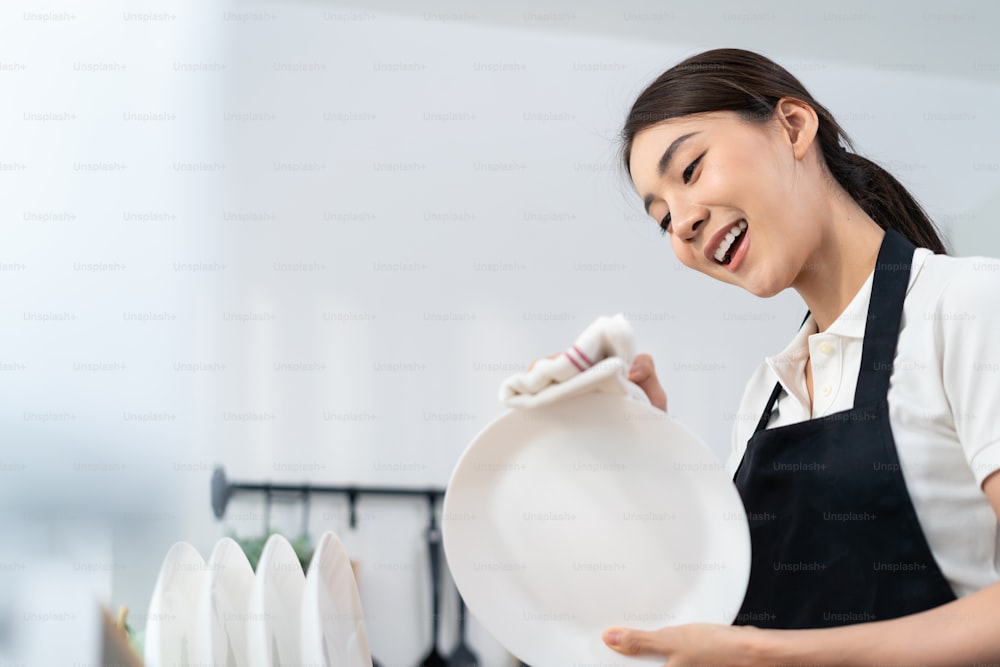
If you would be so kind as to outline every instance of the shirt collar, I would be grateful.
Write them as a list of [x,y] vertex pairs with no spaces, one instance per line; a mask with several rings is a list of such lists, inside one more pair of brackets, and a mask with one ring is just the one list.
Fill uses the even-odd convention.
[[[863,339],[865,331],[869,308],[874,275],[874,270],[868,277],[846,308],[828,328],[825,333],[847,338]],[[816,333],[817,329],[814,324],[813,332]]]
[[795,381],[803,376],[806,360],[808,356],[808,338],[817,332],[817,326],[811,313],[790,343],[778,354],[771,356],[765,357],[765,361],[776,377],[786,393],[795,397],[802,406],[810,405],[804,382]]

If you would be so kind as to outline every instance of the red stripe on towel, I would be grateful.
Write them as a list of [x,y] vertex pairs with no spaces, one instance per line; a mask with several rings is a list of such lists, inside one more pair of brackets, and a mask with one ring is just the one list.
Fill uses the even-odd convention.
[[592,366],[593,362],[575,345],[571,348],[587,363],[588,366]]
[[569,351],[564,353],[572,364],[581,372],[585,371],[585,367],[583,366],[569,354]]

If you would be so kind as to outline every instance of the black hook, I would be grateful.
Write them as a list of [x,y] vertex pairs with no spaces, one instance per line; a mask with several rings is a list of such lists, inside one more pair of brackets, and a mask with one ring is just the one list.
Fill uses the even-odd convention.
[[356,528],[356,508],[357,492],[354,488],[347,491],[349,507],[349,525],[352,530]]
[[432,532],[437,530],[436,515],[436,495],[433,493],[428,493],[427,497],[429,504],[429,528]]
[[307,536],[308,534],[310,506],[310,499],[311,497],[309,484],[302,487],[303,500],[302,519],[302,525],[301,532],[302,536]]
[[264,528],[264,535],[270,535],[270,520],[272,501],[272,489],[270,485],[268,485],[265,490],[265,505]]

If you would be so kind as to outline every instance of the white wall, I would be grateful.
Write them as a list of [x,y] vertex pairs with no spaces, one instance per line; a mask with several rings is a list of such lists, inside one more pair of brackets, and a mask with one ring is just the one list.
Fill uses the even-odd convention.
[[[213,521],[207,483],[216,462],[234,479],[443,486],[464,445],[501,410],[494,397],[500,380],[533,358],[560,349],[597,315],[623,311],[634,320],[640,347],[657,358],[674,413],[723,455],[744,380],[763,355],[783,348],[805,310],[793,293],[765,302],[682,269],[625,183],[615,160],[615,136],[633,98],[658,72],[686,55],[722,44],[757,49],[786,64],[843,123],[862,151],[889,167],[924,203],[961,254],[1000,255],[993,212],[999,200],[1000,56],[991,33],[999,12],[982,4],[884,3],[877,9],[840,3],[836,11],[773,1],[752,12],[717,2],[680,9],[657,3],[470,7],[457,2],[424,7],[321,3],[145,3],[128,19],[117,2],[4,8],[0,26],[0,225],[0,340],[4,513],[25,518],[10,498],[29,492],[55,497],[50,514],[26,519],[33,526],[70,521],[65,507],[93,497],[97,517],[112,503],[140,508],[118,522],[106,556],[84,558],[36,540],[4,563],[32,570],[39,549],[96,576],[104,599],[131,607],[140,626],[161,558],[172,541],[189,540],[206,553],[225,531],[253,534],[263,525],[260,499],[235,499],[225,523]],[[429,646],[424,504],[364,499],[357,533],[347,537],[362,564],[361,586],[375,655],[386,665],[411,665]],[[346,533],[346,507],[339,501],[314,500],[309,527]],[[474,623],[470,636],[485,665],[506,664],[503,651]],[[298,532],[297,507],[275,504],[272,525]],[[453,595],[441,646],[452,643]],[[106,503],[102,489],[122,488]]]

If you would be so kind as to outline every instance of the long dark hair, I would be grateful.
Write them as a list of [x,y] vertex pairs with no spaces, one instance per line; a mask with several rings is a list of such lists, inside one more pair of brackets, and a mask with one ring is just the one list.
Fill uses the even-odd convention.
[[937,229],[921,206],[897,179],[875,163],[853,152],[853,143],[828,110],[816,101],[799,81],[780,65],[757,53],[738,49],[715,49],[692,56],[663,73],[638,96],[622,129],[622,155],[628,171],[633,138],[640,131],[665,120],[691,114],[732,110],[750,122],[765,123],[772,119],[777,101],[785,96],[803,101],[814,109],[819,118],[817,135],[823,158],[831,174],[864,211],[882,227],[896,230],[917,245],[944,255],[946,249]]

